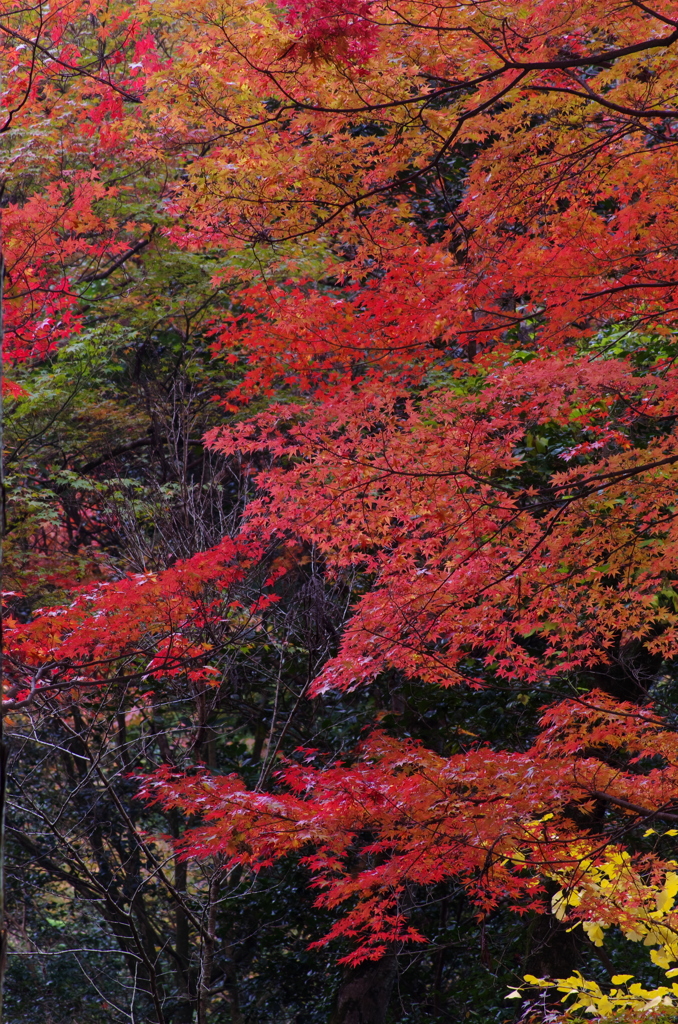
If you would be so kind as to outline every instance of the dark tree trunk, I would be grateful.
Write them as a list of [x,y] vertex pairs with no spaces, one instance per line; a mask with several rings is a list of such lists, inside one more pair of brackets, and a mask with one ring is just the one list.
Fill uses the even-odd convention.
[[396,975],[396,954],[389,954],[378,961],[368,961],[355,968],[347,970],[340,984],[330,1024],[385,1024],[391,995]]
[[526,971],[539,977],[568,978],[576,967],[578,958],[578,939],[576,931],[570,931],[570,926],[557,920],[552,914],[537,915],[532,932],[531,948],[525,966]]

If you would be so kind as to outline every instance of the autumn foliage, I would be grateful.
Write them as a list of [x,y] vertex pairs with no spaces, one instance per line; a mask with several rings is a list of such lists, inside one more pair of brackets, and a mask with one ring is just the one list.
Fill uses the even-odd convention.
[[[483,922],[500,909],[553,916],[600,948],[611,929],[648,946],[662,984],[642,985],[629,975],[604,989],[578,975],[544,982],[598,1017],[678,1006],[677,865],[663,839],[678,819],[678,750],[673,709],[660,688],[671,676],[678,629],[676,490],[678,482],[676,341],[678,286],[676,155],[678,4],[555,3],[298,0],[284,4],[167,0],[151,5],[73,3],[57,9],[1,10],[7,180],[3,202],[6,344],[10,366],[40,359],[85,328],[96,309],[109,321],[149,304],[153,282],[134,280],[130,268],[151,253],[203,260],[215,299],[201,324],[202,344],[233,376],[216,395],[224,425],[209,428],[204,444],[247,484],[232,537],[168,567],[90,583],[24,622],[9,618],[5,698],[8,712],[127,680],[140,703],[179,672],[199,690],[219,685],[214,653],[248,644],[301,566],[313,559],[326,585],[345,587],[350,610],[331,649],[298,686],[303,701],[365,690],[384,677],[538,702],[539,724],[521,749],[466,735],[449,756],[379,723],[351,751],[313,751],[282,735],[256,789],[237,775],[174,764],[138,773],[141,797],[188,822],[175,846],[182,856],[260,874],[285,857],[300,855],[318,903],[334,921],[313,943],[347,939],[342,961],[353,966],[428,939],[409,919],[413,895],[454,878]],[[120,290],[97,292],[119,274]]]

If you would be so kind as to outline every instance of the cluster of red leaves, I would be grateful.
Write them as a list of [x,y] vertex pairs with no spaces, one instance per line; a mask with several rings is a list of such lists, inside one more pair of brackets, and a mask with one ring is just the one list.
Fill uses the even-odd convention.
[[129,152],[131,124],[138,120],[147,77],[160,67],[156,41],[146,24],[151,6],[145,2],[131,6],[69,0],[58,5],[37,4],[32,8],[3,1],[0,5],[0,74],[4,99],[0,132],[8,141],[3,182],[2,249],[4,268],[5,357],[8,361],[42,357],[81,328],[82,292],[135,243],[149,225],[120,224],[112,211],[120,188],[115,184],[105,185],[109,170],[125,160],[129,174],[137,170]]
[[[368,297],[382,295],[382,313],[373,323],[375,352],[386,352],[389,333],[396,338],[395,350],[430,342],[495,344],[498,333],[538,320],[542,345],[555,346],[576,334],[589,334],[606,321],[634,316],[668,327],[676,310],[674,127],[676,4],[668,3],[659,13],[642,4],[608,7],[588,1],[566,7],[557,2],[448,4],[417,0],[285,4],[284,15],[272,19],[269,6],[232,1],[229,32],[204,16],[205,40],[198,50],[188,42],[157,98],[181,135],[177,105],[188,98],[187,81],[201,83],[183,126],[183,139],[208,143],[205,154],[190,162],[188,187],[176,191],[174,241],[199,250],[301,238],[322,231],[329,274],[350,275]],[[298,322],[305,325],[294,353],[314,352],[322,322],[334,323],[336,298],[329,296],[319,322],[319,302],[312,296],[295,309]],[[369,39],[370,58],[354,70],[340,57],[318,61],[319,47],[331,55],[338,39],[349,49]],[[417,331],[418,302],[437,291],[439,327],[430,334]],[[434,228],[435,241],[410,228],[419,190],[437,194],[433,210],[426,202],[418,213],[422,227]],[[190,29],[201,18],[195,7],[176,0],[176,11]],[[354,352],[363,336],[370,356],[369,317],[359,313]],[[381,331],[382,320],[395,322],[398,291],[402,316],[401,330]],[[274,350],[281,336],[277,328],[269,336]],[[289,302],[288,326],[295,311]]]
[[78,333],[81,325],[79,298],[69,277],[69,270],[74,260],[92,266],[99,265],[104,257],[120,253],[125,247],[124,242],[111,240],[111,230],[115,225],[108,224],[95,211],[96,204],[113,193],[96,180],[73,174],[68,182],[50,182],[43,191],[21,203],[10,203],[3,211],[4,254],[7,277],[5,335],[8,357],[17,361],[42,357],[61,341]]
[[[651,650],[672,656],[677,622],[674,605],[658,596],[670,583],[677,541],[674,494],[678,454],[673,433],[660,431],[639,449],[629,439],[634,423],[658,423],[675,408],[677,378],[672,368],[659,375],[635,376],[625,361],[559,360],[553,357],[518,366],[488,365],[471,390],[450,383],[411,394],[396,381],[337,386],[304,407],[277,406],[232,428],[212,432],[208,443],[225,454],[267,451],[281,461],[255,476],[263,495],[249,506],[246,536],[298,536],[317,546],[331,567],[355,566],[372,575],[374,583],[356,605],[337,655],[314,682],[315,693],[329,687],[351,688],[391,667],[433,683],[446,685],[474,677],[463,670],[466,656],[474,653],[503,678],[533,681],[602,662],[613,643],[643,639]],[[563,467],[537,489],[532,484],[526,434],[548,430]],[[571,459],[574,438],[597,449],[583,462]],[[543,636],[546,648],[536,656],[524,639]]]
[[371,0],[343,0],[339,3],[334,0],[291,0],[286,6],[285,20],[300,36],[300,44],[295,48],[302,51],[303,56],[332,58],[351,65],[362,65],[376,51],[376,37],[377,25],[371,16],[373,11]]
[[[242,863],[258,870],[291,853],[300,854],[319,893],[316,905],[344,910],[323,941],[348,936],[356,948],[344,959],[351,963],[382,956],[388,943],[425,940],[407,921],[407,890],[454,877],[464,884],[480,916],[504,904],[519,912],[544,909],[544,876],[564,877],[576,888],[581,863],[618,849],[594,837],[586,838],[570,813],[574,804],[585,817],[599,800],[646,810],[675,802],[678,792],[678,741],[674,732],[654,716],[653,709],[620,704],[595,690],[584,702],[566,701],[546,711],[536,743],[524,753],[508,753],[481,746],[446,760],[417,744],[374,733],[359,749],[354,763],[314,766],[312,753],[298,763],[288,762],[279,774],[280,789],[277,793],[249,792],[237,776],[217,777],[204,773],[188,777],[166,768],[143,780],[142,797],[202,818],[203,824],[188,829],[179,845],[185,856],[224,855],[229,868]],[[598,916],[604,903],[606,923],[615,923],[610,901],[590,899],[579,907],[574,917]],[[596,752],[618,750],[631,759],[629,770],[612,769]],[[665,766],[639,773],[638,764],[646,756],[661,755]],[[628,890],[615,915],[632,914],[634,894]],[[644,870],[661,869],[645,857]]]
[[249,570],[261,564],[262,547],[250,543],[246,548],[226,538],[217,547],[178,563],[161,573],[136,574],[118,581],[82,587],[70,606],[39,610],[28,624],[7,619],[6,709],[27,705],[37,694],[107,683],[111,678],[136,680],[152,687],[153,680],[187,672],[191,681],[218,682],[218,672],[208,663],[215,643],[216,624],[228,624],[228,615],[235,616],[235,624],[227,629],[229,640],[251,627],[254,618],[273,596],[267,593],[276,577],[276,570],[264,580],[258,596],[244,603],[242,586]]

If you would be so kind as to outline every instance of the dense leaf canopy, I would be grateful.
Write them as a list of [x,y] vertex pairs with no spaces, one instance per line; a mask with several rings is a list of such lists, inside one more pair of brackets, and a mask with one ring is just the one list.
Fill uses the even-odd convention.
[[[7,503],[4,698],[12,739],[11,884],[31,892],[9,915],[14,958],[58,952],[30,936],[54,905],[71,907],[76,960],[96,997],[118,1021],[322,1021],[330,1013],[327,977],[333,977],[334,1024],[442,1020],[472,1012],[483,1021],[576,1011],[631,1020],[678,1008],[678,864],[673,857],[678,809],[675,648],[678,631],[677,224],[678,4],[398,0],[179,0],[41,3],[0,5],[0,55]],[[389,998],[398,975],[401,1010]],[[111,969],[96,959],[110,945]]]

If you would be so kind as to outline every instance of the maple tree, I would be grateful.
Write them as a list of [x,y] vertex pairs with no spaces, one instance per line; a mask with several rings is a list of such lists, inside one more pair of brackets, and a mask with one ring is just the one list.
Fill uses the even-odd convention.
[[[234,871],[256,878],[289,857],[301,858],[328,924],[325,939],[346,943],[342,962],[354,968],[338,997],[338,1020],[385,1020],[395,951],[427,941],[414,919],[419,896],[453,880],[483,924],[502,911],[549,917],[552,943],[575,931],[600,950],[611,928],[646,946],[668,985],[614,970],[604,985],[551,963],[526,977],[598,1016],[670,1011],[676,1004],[676,865],[665,839],[678,817],[671,679],[678,618],[676,583],[676,291],[674,134],[678,4],[525,3],[341,2],[266,4],[169,1],[148,6],[3,11],[9,182],[3,211],[8,349],[19,367],[115,320],[142,333],[157,315],[161,273],[171,279],[159,318],[213,359],[222,425],[203,421],[207,448],[240,483],[227,537],[209,535],[159,566],[97,579],[104,558],[89,559],[85,588],[9,627],[5,710],[19,713],[123,686],[135,709],[152,707],[156,692],[186,680],[182,699],[202,700],[258,636],[265,648],[300,573],[311,562],[315,585],[345,593],[347,612],[298,677],[287,724],[271,716],[269,743],[258,780],[203,769],[187,750],[154,771],[140,764],[141,794],[175,820],[176,871],[185,857],[213,866],[207,905]],[[517,744],[478,733],[437,750],[378,723],[349,753],[291,744],[292,722],[305,702],[368,693],[386,677],[422,687],[505,694],[519,706],[542,704]],[[125,502],[75,484],[68,496],[104,553]],[[212,915],[193,992],[199,1021],[208,1013],[216,937]],[[64,513],[57,511],[49,554],[64,589]],[[17,587],[39,587],[46,561],[17,558]],[[163,1000],[146,952],[144,980],[157,1021],[164,1020]],[[193,443],[186,432],[176,450],[179,463]]]

